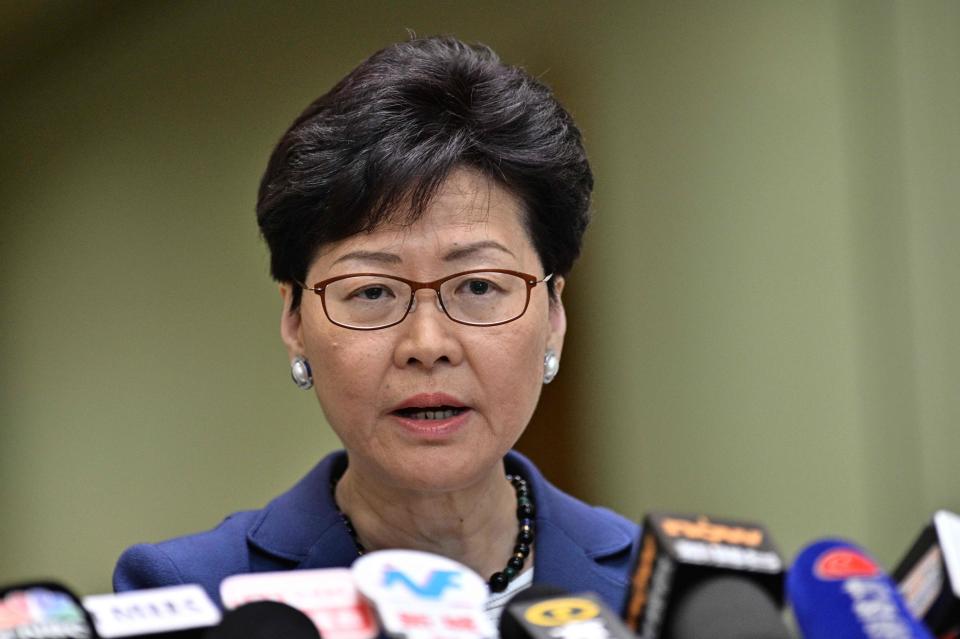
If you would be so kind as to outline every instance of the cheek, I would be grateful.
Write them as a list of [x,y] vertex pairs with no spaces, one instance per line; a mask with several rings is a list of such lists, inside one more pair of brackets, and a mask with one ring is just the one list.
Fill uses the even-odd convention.
[[335,331],[327,330],[312,331],[306,341],[306,348],[313,372],[317,396],[325,413],[332,423],[343,423],[360,414],[365,406],[371,405],[371,400],[381,386],[385,368],[389,366],[389,357],[383,355],[382,346],[374,335],[364,333],[344,334],[342,330]]
[[[514,327],[512,331],[509,323],[495,332],[491,330],[477,350],[474,365],[492,399],[499,400],[501,410],[519,413],[517,417],[523,419],[528,418],[536,404],[542,385],[543,359],[547,341],[545,333],[534,325]],[[501,399],[510,397],[510,402]]]

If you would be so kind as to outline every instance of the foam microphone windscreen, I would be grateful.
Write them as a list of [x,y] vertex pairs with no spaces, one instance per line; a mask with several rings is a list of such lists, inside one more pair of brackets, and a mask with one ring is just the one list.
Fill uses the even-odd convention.
[[282,603],[270,601],[258,601],[243,605],[226,613],[219,625],[209,629],[204,635],[204,639],[320,639],[320,634],[311,619],[297,609]]
[[672,626],[672,639],[791,639],[776,603],[765,591],[750,580],[735,576],[725,576],[708,579],[691,587],[676,605]]
[[691,588],[716,577],[734,575],[748,580],[767,593],[772,601],[782,606],[784,566],[778,552],[765,528],[759,524],[698,515],[656,512],[647,514],[643,521],[640,551],[631,581],[625,616],[627,625],[642,639],[659,639],[669,636],[677,605]]

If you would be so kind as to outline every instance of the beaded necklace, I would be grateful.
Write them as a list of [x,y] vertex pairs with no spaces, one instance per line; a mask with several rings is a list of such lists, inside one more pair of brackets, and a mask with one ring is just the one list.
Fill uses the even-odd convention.
[[[529,556],[534,539],[534,508],[526,482],[521,476],[508,474],[506,477],[513,487],[517,498],[517,506],[516,513],[519,525],[519,530],[513,552],[504,569],[493,574],[488,581],[489,590],[494,593],[502,592],[507,586],[522,570],[525,560]],[[339,478],[331,480],[331,491],[334,496],[334,502],[338,512],[356,548],[359,557],[367,552],[360,540],[350,518],[340,508],[336,503],[335,492],[336,484]]]

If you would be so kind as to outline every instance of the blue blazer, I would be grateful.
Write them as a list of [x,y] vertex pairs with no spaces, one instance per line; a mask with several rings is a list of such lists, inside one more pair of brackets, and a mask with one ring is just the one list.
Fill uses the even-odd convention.
[[[294,569],[349,567],[357,557],[356,547],[339,516],[330,488],[330,478],[341,474],[347,465],[346,453],[341,451],[328,455],[295,486],[260,510],[233,513],[212,530],[153,544],[138,544],[126,550],[118,561],[112,581],[116,592],[181,584],[200,584],[220,606],[219,582],[233,574]],[[592,507],[564,493],[545,480],[530,460],[513,451],[505,457],[506,472],[526,477],[536,509],[534,582],[560,587],[572,592],[590,591],[598,594],[615,612],[623,613],[632,569],[635,564],[640,530],[638,525],[605,508]]]

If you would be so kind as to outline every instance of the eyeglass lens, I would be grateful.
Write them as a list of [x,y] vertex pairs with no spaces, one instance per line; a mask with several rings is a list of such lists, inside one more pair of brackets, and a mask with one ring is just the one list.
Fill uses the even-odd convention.
[[[524,278],[510,274],[494,272],[473,272],[454,277],[443,282],[440,287],[441,304],[450,318],[460,322],[479,325],[497,324],[515,319],[522,314],[527,303],[528,287]],[[410,304],[412,287],[403,281],[380,275],[358,275],[330,282],[325,289],[325,307],[330,320],[341,325],[360,328],[372,328],[390,325],[403,319]]]

